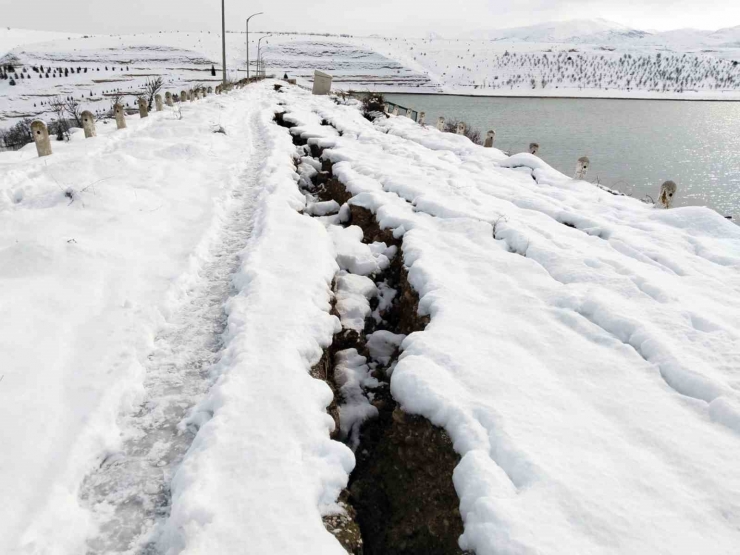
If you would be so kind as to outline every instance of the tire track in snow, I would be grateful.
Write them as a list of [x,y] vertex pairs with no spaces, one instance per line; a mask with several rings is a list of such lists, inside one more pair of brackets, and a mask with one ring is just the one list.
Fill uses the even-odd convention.
[[239,254],[250,238],[253,227],[253,208],[258,192],[255,167],[264,157],[256,151],[253,142],[258,129],[258,109],[251,114],[253,121],[246,135],[245,151],[249,159],[242,172],[241,185],[232,192],[234,201],[228,216],[212,245],[188,300],[184,302],[158,337],[146,363],[145,398],[138,411],[124,417],[121,427],[126,438],[120,451],[108,456],[96,470],[88,475],[82,484],[80,498],[91,511],[99,526],[98,535],[88,540],[88,555],[108,553],[151,554],[156,552],[153,541],[157,526],[169,516],[171,500],[170,489],[171,480],[197,432],[194,427],[181,425],[189,410],[206,394],[212,383],[209,370],[219,359],[223,346],[222,335],[228,322],[223,303],[235,293],[231,279],[239,264]]

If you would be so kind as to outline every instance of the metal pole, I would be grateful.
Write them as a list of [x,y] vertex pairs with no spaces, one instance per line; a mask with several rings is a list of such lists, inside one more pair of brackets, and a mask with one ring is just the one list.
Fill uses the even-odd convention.
[[249,21],[252,17],[263,14],[265,12],[259,12],[254,14],[253,14],[247,18],[246,23],[246,48],[247,70],[247,78],[248,80],[250,75],[249,52],[249,41],[248,37],[249,33]]
[[272,36],[272,34],[268,34],[258,39],[258,52],[257,65],[258,71],[257,76],[259,79],[260,75],[260,70],[263,69],[263,61],[261,55],[261,40]]
[[227,82],[226,71],[226,50],[225,27],[225,0],[222,0],[222,63],[223,75],[222,80],[224,86]]

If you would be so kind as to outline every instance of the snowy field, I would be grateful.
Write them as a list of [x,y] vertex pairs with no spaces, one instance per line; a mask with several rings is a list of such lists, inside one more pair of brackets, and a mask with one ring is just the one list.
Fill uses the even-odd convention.
[[[98,138],[53,142],[54,155],[37,159],[33,145],[0,154],[0,417],[0,499],[0,552],[9,554],[150,553],[345,554],[321,519],[345,512],[339,501],[363,444],[362,426],[377,416],[373,398],[383,388],[368,369],[388,368],[391,394],[404,412],[425,417],[448,433],[460,458],[452,477],[464,528],[459,547],[480,554],[734,553],[740,543],[740,396],[740,229],[707,208],[659,209],[564,176],[531,154],[507,155],[399,116],[367,121],[353,101],[343,105],[292,86],[277,94],[271,81],[159,112],[144,120],[131,115],[126,131],[98,122]],[[399,295],[376,281],[398,256],[419,299],[418,318],[429,317],[427,327],[403,337],[383,329],[383,314]],[[333,402],[332,388],[310,374],[339,333],[360,330],[371,318],[379,324],[368,340],[369,360],[345,350],[336,360],[340,428],[326,410]],[[319,203],[310,183],[329,162],[349,201]],[[350,215],[354,209],[367,209],[401,246],[367,241]],[[318,161],[290,135],[323,151]],[[272,122],[277,111],[294,126],[288,130]]]
[[[404,38],[307,35],[257,32],[250,33],[250,60],[254,71],[258,39],[263,38],[261,51],[270,73],[281,76],[285,73],[310,86],[315,68],[334,75],[334,88],[422,93],[520,96],[738,100],[740,96],[740,30],[732,29],[706,36],[679,32],[647,35],[590,22],[571,25],[560,24],[555,28],[513,30],[505,34],[474,33],[471,38]],[[130,107],[147,80],[160,75],[170,87],[187,88],[219,79],[210,75],[212,64],[220,71],[221,43],[219,34],[204,32],[167,32],[127,35],[73,35],[6,29],[0,31],[0,63],[13,69],[7,80],[0,80],[0,128],[26,117],[51,117],[50,100],[72,96],[83,103],[83,108],[102,115],[109,109],[111,94],[123,92]],[[246,50],[244,33],[227,33],[227,55],[230,79],[246,77]]]

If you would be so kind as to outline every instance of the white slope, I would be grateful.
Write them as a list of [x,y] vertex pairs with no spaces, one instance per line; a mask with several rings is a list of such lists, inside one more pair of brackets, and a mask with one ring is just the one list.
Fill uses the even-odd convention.
[[82,35],[73,33],[42,31],[21,29],[2,27],[0,30],[0,58],[9,51],[18,47],[27,46],[31,44],[71,38],[77,38]]
[[635,30],[621,24],[603,19],[580,19],[555,22],[549,22],[529,26],[503,29],[474,31],[473,33],[466,34],[465,38],[472,38],[484,40],[503,41],[501,40],[544,43],[557,42],[579,42],[594,35],[601,35],[612,32],[617,33],[628,33]]
[[[130,117],[125,131],[98,122],[98,137],[86,140],[76,132],[69,143],[53,142],[54,155],[40,160],[33,145],[16,152],[0,153],[0,400],[0,499],[0,554],[140,553],[158,541],[163,553],[188,541],[188,548],[204,553],[236,553],[235,541],[244,546],[244,534],[261,553],[342,553],[337,540],[323,528],[321,513],[330,512],[354,462],[349,448],[328,438],[333,422],[324,410],[332,395],[327,385],[309,375],[340,323],[330,312],[330,280],[337,271],[331,240],[321,224],[298,213],[305,201],[295,186],[291,142],[271,121],[277,100],[269,84],[151,114],[146,120]],[[206,525],[213,536],[202,551],[197,549],[199,527]],[[196,478],[206,480],[214,495],[189,487]],[[190,455],[184,468],[178,465],[189,446]],[[171,513],[171,528],[157,527]]]
[[423,415],[448,431],[461,458],[453,476],[465,529],[459,545],[480,555],[685,553],[730,554],[740,545],[740,473],[740,386],[737,375],[740,356],[740,230],[710,210],[693,207],[662,210],[625,197],[615,197],[587,183],[570,179],[528,153],[507,158],[502,152],[473,145],[468,139],[393,116],[370,124],[351,106],[341,106],[297,92],[286,96],[290,121],[310,121],[308,106],[342,133],[315,130],[309,142],[324,146],[323,158],[333,161],[333,172],[354,196],[349,202],[373,210],[381,225],[403,239],[403,254],[410,281],[420,296],[419,312],[432,318],[426,329],[404,338],[401,357],[391,377],[391,391],[405,411]]

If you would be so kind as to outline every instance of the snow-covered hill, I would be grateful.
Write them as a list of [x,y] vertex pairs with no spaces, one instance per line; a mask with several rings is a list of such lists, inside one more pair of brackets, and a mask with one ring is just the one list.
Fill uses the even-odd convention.
[[550,22],[529,26],[504,29],[498,29],[487,31],[477,31],[465,35],[465,38],[472,38],[481,40],[502,41],[516,41],[542,43],[549,43],[556,42],[565,43],[584,42],[588,40],[600,40],[600,37],[611,34],[628,36],[632,33],[639,33],[640,31],[603,19],[597,19],[591,20],[583,19],[560,22]]
[[[334,88],[407,92],[436,92],[490,95],[740,99],[739,28],[699,34],[710,46],[696,46],[696,36],[686,32],[650,36],[603,21],[577,21],[504,31],[493,40],[423,38],[419,39],[314,35],[288,33],[250,34],[250,61],[254,72],[258,39],[262,38],[262,54],[270,73],[295,77],[304,85],[310,85],[316,68],[334,75]],[[51,117],[51,99],[71,97],[81,100],[84,108],[99,114],[107,112],[111,95],[123,92],[130,106],[148,79],[161,76],[169,87],[191,88],[194,84],[220,80],[221,41],[219,34],[204,32],[169,32],[127,35],[69,36],[5,30],[6,44],[13,47],[0,57],[0,100],[0,127],[5,127],[22,118]],[[244,33],[227,33],[228,78],[237,79],[247,76]],[[220,75],[210,75],[212,65]]]

